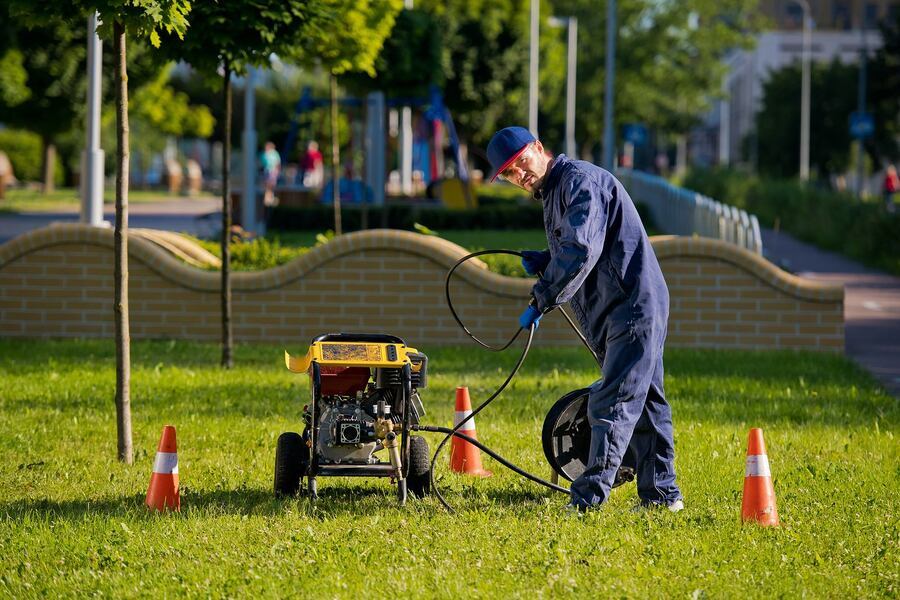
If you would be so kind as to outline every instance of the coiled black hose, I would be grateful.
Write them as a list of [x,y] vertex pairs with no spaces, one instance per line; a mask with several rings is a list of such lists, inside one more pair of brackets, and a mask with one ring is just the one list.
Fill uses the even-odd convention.
[[[456,512],[439,491],[434,478],[434,471],[438,456],[448,441],[455,436],[472,443],[503,465],[529,480],[561,493],[569,493],[568,489],[538,477],[513,464],[481,443],[459,431],[466,423],[490,404],[507,386],[517,373],[524,361],[531,347],[536,327],[533,323],[528,331],[528,337],[520,357],[507,378],[493,394],[451,429],[442,427],[418,425],[413,427],[414,430],[443,433],[447,434],[435,450],[430,467],[430,485],[435,495],[444,507],[452,513]],[[454,308],[450,292],[450,281],[457,268],[466,261],[479,256],[490,254],[505,254],[523,257],[523,252],[511,250],[482,250],[464,256],[448,271],[445,281],[445,295],[449,309],[456,322],[471,339],[486,349],[497,352],[505,351],[518,337],[524,329],[520,327],[507,343],[501,347],[493,346],[482,341],[469,330],[461,320]],[[572,328],[594,357],[597,358],[597,354],[565,311],[560,310]]]

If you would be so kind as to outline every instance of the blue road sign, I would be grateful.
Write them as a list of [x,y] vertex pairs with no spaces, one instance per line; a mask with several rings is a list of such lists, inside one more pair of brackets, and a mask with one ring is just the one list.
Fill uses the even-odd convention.
[[873,116],[869,113],[852,112],[850,116],[850,134],[855,139],[864,139],[870,137],[874,132],[875,126]]
[[647,131],[646,127],[640,124],[626,124],[624,127],[624,134],[623,136],[625,140],[637,146],[642,145],[647,140]]

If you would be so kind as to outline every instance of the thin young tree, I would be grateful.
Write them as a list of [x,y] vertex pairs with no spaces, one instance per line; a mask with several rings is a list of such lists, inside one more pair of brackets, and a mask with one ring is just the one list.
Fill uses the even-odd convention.
[[329,10],[327,15],[340,15],[340,26],[333,28],[319,26],[311,28],[300,47],[296,47],[292,57],[302,62],[320,65],[329,71],[330,79],[332,162],[332,199],[334,208],[335,234],[341,236],[342,230],[339,184],[340,179],[338,121],[338,77],[346,72],[363,71],[371,76],[375,75],[375,62],[403,4],[402,0],[330,0],[322,3],[328,5]]
[[87,15],[95,11],[99,13],[102,24],[98,31],[101,36],[114,41],[117,130],[116,211],[115,235],[115,288],[114,307],[116,338],[116,390],[115,394],[118,459],[128,464],[133,464],[133,451],[130,402],[130,342],[128,296],[128,220],[129,146],[128,111],[127,34],[148,38],[153,46],[158,47],[160,43],[160,32],[182,36],[187,26],[186,16],[190,8],[188,0],[93,0],[49,0],[38,4],[22,0],[11,0],[10,13],[28,23],[41,23],[47,14],[60,14],[77,7],[79,14],[73,16],[73,25],[86,22]]
[[[324,36],[326,31],[335,31],[341,28],[341,12],[334,10],[333,2],[312,2],[305,0],[230,0],[226,2],[207,2],[194,4],[191,14],[191,28],[182,40],[167,40],[163,47],[163,53],[167,59],[185,61],[209,80],[221,77],[222,97],[225,112],[223,149],[221,298],[222,336],[221,364],[225,369],[233,366],[232,302],[230,268],[230,242],[232,222],[230,177],[232,104],[231,98],[232,76],[243,73],[248,66],[267,64],[271,55],[302,55],[306,36]],[[255,152],[256,148],[244,148],[244,152]]]

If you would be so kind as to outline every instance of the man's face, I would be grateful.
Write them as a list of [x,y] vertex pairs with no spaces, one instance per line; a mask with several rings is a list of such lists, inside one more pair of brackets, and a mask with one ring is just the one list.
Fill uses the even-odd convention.
[[529,192],[534,192],[540,185],[546,174],[550,159],[545,155],[543,147],[539,141],[535,141],[527,147],[525,151],[503,171],[498,175],[507,181]]

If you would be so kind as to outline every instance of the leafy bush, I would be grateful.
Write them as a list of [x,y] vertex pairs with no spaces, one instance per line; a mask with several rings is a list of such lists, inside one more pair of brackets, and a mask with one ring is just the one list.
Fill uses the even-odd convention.
[[701,169],[690,172],[683,183],[685,187],[756,214],[762,224],[771,228],[778,222],[781,228],[796,237],[825,249],[839,252],[875,267],[900,275],[900,215],[888,213],[880,203],[866,203],[849,194],[805,185],[797,181],[765,179],[726,169]]
[[7,154],[12,164],[16,178],[22,181],[29,180],[41,180],[42,154],[42,144],[40,136],[34,133],[22,130],[5,129],[0,131],[0,150]]
[[[235,236],[230,247],[231,253],[231,268],[236,271],[251,271],[262,270],[279,266],[288,262],[307,252],[310,248],[300,247],[283,247],[278,239],[257,238],[250,240],[245,240]],[[221,245],[219,241],[197,239],[193,238],[195,242],[214,255],[221,259]]]
[[[506,203],[465,210],[452,210],[437,206],[388,205],[368,208],[369,226],[412,230],[416,222],[435,230],[474,229],[543,229],[542,207],[536,203],[521,205]],[[322,205],[311,207],[275,207],[270,214],[268,225],[270,230],[323,230],[333,226],[334,214],[331,206]],[[350,206],[342,209],[342,222],[344,231],[353,231],[361,229],[361,218],[362,212],[358,206]]]

